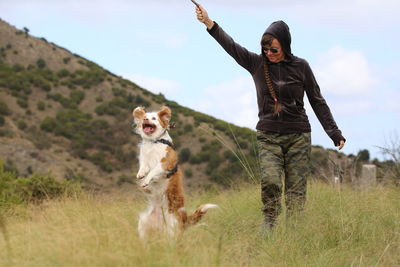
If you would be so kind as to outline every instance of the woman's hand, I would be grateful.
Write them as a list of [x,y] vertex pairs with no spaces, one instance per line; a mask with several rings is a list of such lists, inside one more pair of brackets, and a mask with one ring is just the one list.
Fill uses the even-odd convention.
[[345,144],[345,141],[344,140],[340,140],[340,142],[338,146],[337,146],[340,151],[344,146]]
[[214,23],[209,17],[207,12],[201,5],[197,5],[196,8],[197,19],[201,22],[205,24],[209,30],[213,27]]

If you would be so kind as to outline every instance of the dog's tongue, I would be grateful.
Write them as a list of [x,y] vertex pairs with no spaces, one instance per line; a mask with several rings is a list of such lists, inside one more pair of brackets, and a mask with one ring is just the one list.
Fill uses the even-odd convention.
[[146,134],[151,133],[152,133],[153,129],[153,127],[149,126],[147,126],[143,128],[143,130]]

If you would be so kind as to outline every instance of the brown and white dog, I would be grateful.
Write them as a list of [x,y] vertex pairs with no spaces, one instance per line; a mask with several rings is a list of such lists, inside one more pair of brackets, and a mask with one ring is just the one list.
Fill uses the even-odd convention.
[[180,233],[187,227],[198,222],[207,211],[208,209],[217,207],[217,205],[211,204],[205,204],[196,209],[193,215],[188,216],[184,207],[184,195],[182,179],[182,173],[178,165],[178,155],[168,131],[171,117],[171,111],[168,107],[164,107],[158,112],[152,112],[146,113],[143,107],[137,107],[133,112],[134,121],[136,125],[136,132],[142,137],[142,141],[139,145],[140,149],[139,160],[139,170],[137,174],[138,183],[147,194],[149,201],[149,206],[147,210],[139,215],[138,231],[141,238],[144,239],[152,232],[165,232],[170,236]]

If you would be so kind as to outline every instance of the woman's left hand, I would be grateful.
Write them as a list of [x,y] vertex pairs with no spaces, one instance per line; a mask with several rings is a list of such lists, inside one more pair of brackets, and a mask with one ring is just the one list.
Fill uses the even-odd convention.
[[344,140],[340,140],[340,142],[338,146],[337,146],[340,151],[344,146],[345,144],[345,141]]

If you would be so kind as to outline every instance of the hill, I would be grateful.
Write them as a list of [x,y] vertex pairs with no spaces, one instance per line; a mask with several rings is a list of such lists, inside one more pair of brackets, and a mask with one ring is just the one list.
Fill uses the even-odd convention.
[[[257,180],[257,161],[254,131],[247,128],[239,127],[195,111],[167,99],[161,94],[154,94],[130,81],[126,80],[111,73],[95,63],[88,60],[44,39],[31,36],[28,29],[19,30],[0,19],[0,158],[4,160],[8,169],[14,170],[21,175],[28,175],[34,173],[50,173],[58,179],[79,180],[87,187],[97,190],[110,190],[114,188],[132,188],[137,167],[137,146],[139,139],[131,130],[132,119],[131,112],[136,106],[143,106],[150,110],[157,110],[163,105],[169,106],[173,112],[173,121],[178,126],[170,132],[180,153],[180,163],[185,172],[187,188],[208,188],[217,185],[228,185],[238,180],[249,179]],[[330,179],[338,173],[337,165],[350,177],[353,161],[344,155],[333,150],[327,151],[319,147],[313,147],[314,174],[325,179]]]

